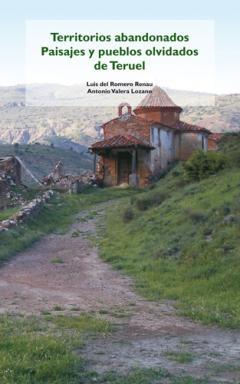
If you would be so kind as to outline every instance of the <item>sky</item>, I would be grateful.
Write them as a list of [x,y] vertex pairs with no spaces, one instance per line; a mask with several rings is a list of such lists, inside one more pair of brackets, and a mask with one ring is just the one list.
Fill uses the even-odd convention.
[[240,51],[239,47],[240,25],[240,0],[223,1],[219,0],[203,0],[199,1],[189,0],[173,0],[169,1],[157,0],[146,1],[124,0],[117,2],[113,0],[91,0],[87,1],[75,0],[62,1],[58,0],[17,0],[7,1],[0,0],[0,45],[1,49],[0,58],[0,85],[12,85],[25,83],[25,20],[52,19],[69,20],[74,19],[118,19],[122,20],[127,19],[132,20],[151,19],[170,20],[179,19],[200,20],[204,19],[215,20],[215,93],[240,93]]

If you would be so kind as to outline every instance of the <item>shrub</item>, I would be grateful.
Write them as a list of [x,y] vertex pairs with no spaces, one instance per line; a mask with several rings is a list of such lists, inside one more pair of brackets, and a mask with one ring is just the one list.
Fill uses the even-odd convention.
[[239,166],[240,164],[240,152],[239,148],[234,149],[229,155],[228,155],[230,163],[233,166]]
[[172,176],[175,177],[179,177],[181,174],[180,170],[173,170],[172,172]]
[[184,169],[187,179],[192,180],[200,180],[216,173],[225,168],[227,162],[226,158],[222,153],[216,152],[211,152],[197,151],[184,163]]
[[141,211],[147,210],[149,206],[149,203],[148,198],[143,198],[145,197],[141,198],[140,198],[136,200],[136,207]]
[[133,210],[129,207],[125,209],[123,213],[123,222],[126,223],[131,222],[129,221],[133,220],[134,216],[134,214]]
[[195,223],[202,222],[206,219],[206,215],[202,212],[200,211],[192,210],[191,208],[187,208],[186,210],[185,208],[185,212],[190,219]]
[[157,206],[161,204],[166,198],[166,194],[162,192],[156,192],[158,193],[153,193],[137,199],[136,202],[136,207],[141,211],[147,210],[148,209],[154,206]]

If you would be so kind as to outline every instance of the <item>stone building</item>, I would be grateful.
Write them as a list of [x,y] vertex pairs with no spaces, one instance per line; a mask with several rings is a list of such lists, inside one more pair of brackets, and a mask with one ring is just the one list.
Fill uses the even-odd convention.
[[182,108],[174,103],[166,93],[166,92],[156,85],[150,94],[147,95],[133,111],[130,105],[126,103],[121,104],[118,109],[118,117],[109,121],[102,125],[104,139],[93,144],[90,149],[94,156],[94,165],[96,177],[101,180],[105,186],[114,186],[126,183],[135,186],[146,186],[164,170],[175,160],[185,160],[197,149],[207,150],[208,146],[208,137],[211,132],[204,128],[181,121],[180,116]]

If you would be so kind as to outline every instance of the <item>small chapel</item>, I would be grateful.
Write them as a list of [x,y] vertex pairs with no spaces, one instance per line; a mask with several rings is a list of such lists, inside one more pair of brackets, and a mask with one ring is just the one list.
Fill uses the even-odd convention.
[[158,178],[164,170],[168,168],[173,161],[188,159],[191,154],[198,149],[208,151],[208,139],[211,133],[208,129],[181,121],[180,116],[182,108],[174,103],[164,90],[156,85],[152,90],[140,103],[133,111],[131,107],[128,103],[120,104],[118,108],[118,116],[102,125],[103,135],[103,140],[93,143],[90,149],[94,156],[94,171],[97,178],[106,186],[115,186],[123,184],[142,187],[149,185],[151,181]]

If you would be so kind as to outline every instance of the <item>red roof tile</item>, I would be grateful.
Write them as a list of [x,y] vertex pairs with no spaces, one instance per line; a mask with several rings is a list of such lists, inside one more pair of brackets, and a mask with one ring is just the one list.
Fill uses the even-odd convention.
[[191,124],[181,121],[179,121],[176,125],[176,127],[174,128],[184,131],[203,132],[210,133],[212,132],[203,127],[197,125]]
[[174,103],[164,90],[157,86],[154,86],[151,93],[146,96],[145,97],[135,109],[134,112],[135,112],[139,109],[145,108],[160,107],[171,107],[182,109]]
[[91,147],[91,149],[99,149],[118,148],[129,147],[133,147],[137,146],[147,148],[153,148],[150,144],[145,141],[139,139],[134,136],[130,135],[117,135],[107,139],[94,143]]
[[150,125],[150,123],[152,123],[155,121],[150,121],[138,116],[134,114],[125,114],[121,116],[119,116],[110,120],[105,123],[104,123],[100,126],[104,127],[113,122],[116,121],[119,123],[123,123],[121,124],[124,125],[127,123],[135,122],[144,123]]

